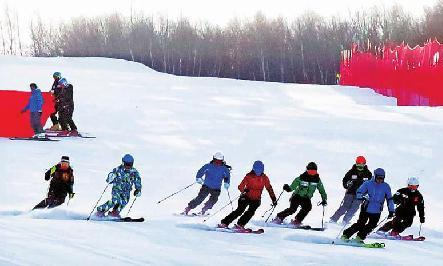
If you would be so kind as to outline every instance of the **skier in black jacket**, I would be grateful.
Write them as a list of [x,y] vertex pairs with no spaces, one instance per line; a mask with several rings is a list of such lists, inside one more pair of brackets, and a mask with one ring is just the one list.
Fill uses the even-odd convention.
[[341,216],[344,215],[343,220],[343,224],[348,224],[352,218],[359,208],[361,201],[356,199],[356,192],[359,187],[366,181],[372,179],[372,173],[368,169],[365,157],[359,155],[356,159],[356,163],[352,167],[346,174],[343,179],[343,186],[346,190],[345,195],[339,208],[330,219],[330,223],[337,223]]
[[[416,207],[418,211],[420,219],[420,223],[425,223],[424,203],[423,196],[418,190],[419,183],[418,179],[414,177],[410,177],[408,180],[408,187],[399,189],[394,195],[393,198],[394,202],[397,206],[393,220],[389,221],[382,226],[377,232],[377,234],[381,234],[388,235],[396,237],[406,229],[412,225],[414,217],[416,214]],[[393,230],[390,232],[388,231]]]
[[73,189],[74,179],[73,170],[70,166],[68,156],[62,156],[61,162],[56,165],[50,168],[45,174],[45,180],[49,181],[51,178],[49,190],[46,198],[45,198],[32,209],[52,208],[56,207],[64,203],[65,199],[68,194],[70,199],[74,196]]

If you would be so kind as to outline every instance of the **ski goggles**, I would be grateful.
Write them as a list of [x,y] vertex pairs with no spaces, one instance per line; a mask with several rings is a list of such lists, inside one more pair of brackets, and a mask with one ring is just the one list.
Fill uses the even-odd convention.
[[356,164],[356,168],[359,170],[363,170],[366,164]]
[[384,181],[385,177],[386,176],[384,176],[378,175],[380,176],[375,176],[375,179],[378,180]]
[[316,175],[317,174],[317,170],[307,170],[308,175]]
[[419,186],[420,185],[408,185],[408,188],[411,190],[417,190]]

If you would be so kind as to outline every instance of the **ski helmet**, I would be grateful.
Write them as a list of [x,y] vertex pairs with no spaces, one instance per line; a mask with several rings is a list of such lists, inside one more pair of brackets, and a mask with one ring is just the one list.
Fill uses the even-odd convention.
[[53,74],[53,78],[59,78],[60,80],[61,76],[61,73],[59,72],[54,72]]
[[366,164],[366,160],[364,156],[358,156],[356,159],[356,164]]
[[374,177],[376,178],[380,178],[384,179],[385,177],[385,173],[384,169],[380,168],[376,168],[378,169],[375,169],[374,173]]
[[306,168],[308,170],[318,170],[317,166],[315,162],[312,162],[308,163],[308,164]]
[[264,170],[264,164],[260,161],[255,161],[253,165],[253,170],[257,176],[259,176],[263,174]]
[[222,161],[224,160],[224,156],[222,152],[217,152],[213,155],[213,159]]
[[127,154],[123,156],[122,161],[123,165],[126,166],[132,167],[134,162],[134,158],[129,154]]
[[408,186],[417,186],[419,185],[419,181],[418,178],[414,177],[409,177],[407,182]]

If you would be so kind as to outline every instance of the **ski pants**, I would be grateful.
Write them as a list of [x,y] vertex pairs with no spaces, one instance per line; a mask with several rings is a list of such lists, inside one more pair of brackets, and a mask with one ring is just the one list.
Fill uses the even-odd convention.
[[130,198],[130,191],[122,191],[113,187],[112,192],[112,198],[102,205],[101,204],[98,208],[97,206],[97,211],[104,212],[106,212],[112,208],[115,210],[118,210],[119,213],[128,203]]
[[[261,202],[260,200],[251,200],[244,196],[241,196],[238,201],[238,205],[237,209],[232,212],[227,216],[223,219],[222,218],[221,223],[228,225],[234,220],[241,215],[237,223],[238,225],[245,226],[253,216],[255,213],[258,207],[260,206]],[[248,208],[248,210],[245,209]]]
[[[74,106],[72,105],[68,105],[66,106],[60,107],[59,112],[59,120],[62,130],[69,130],[74,131],[72,130],[77,130],[77,128],[72,118],[74,110]],[[69,129],[68,127],[69,125]]]
[[355,223],[350,227],[345,230],[344,229],[343,235],[347,236],[349,238],[356,233],[363,241],[369,233],[376,227],[378,222],[380,218],[381,213],[369,213],[365,210],[362,208],[358,219],[356,223]]
[[300,212],[296,215],[295,219],[299,221],[303,221],[304,219],[311,210],[312,206],[310,198],[302,197],[296,194],[291,197],[290,202],[290,207],[277,214],[278,217],[282,220],[283,220],[288,216],[294,214],[297,210],[300,205],[302,207],[301,208]]
[[34,209],[53,208],[58,206],[64,203],[66,198],[67,194],[61,195],[57,195],[49,193],[47,197],[47,198],[44,199],[33,208]]
[[356,199],[356,195],[354,194],[348,194],[346,193],[344,197],[340,206],[334,214],[330,219],[335,222],[339,220],[342,215],[344,215],[343,220],[344,223],[349,223],[353,217],[360,207],[361,201]]
[[55,125],[59,123],[57,116],[58,109],[58,105],[56,102],[54,106],[55,111],[52,114],[51,112],[50,118],[54,126]]
[[386,232],[391,230],[396,232],[401,233],[406,229],[411,226],[413,222],[414,216],[396,216],[392,219],[394,220],[389,221],[382,226],[379,230],[382,231]]
[[31,112],[30,114],[30,118],[31,126],[35,134],[44,133],[43,128],[41,124],[41,117],[42,113],[40,112]]
[[221,191],[216,189],[212,189],[208,187],[205,185],[203,185],[198,194],[197,197],[192,200],[188,203],[188,207],[189,209],[193,209],[199,205],[205,200],[208,195],[210,195],[209,199],[208,200],[204,205],[203,209],[205,212],[213,207],[218,200]]

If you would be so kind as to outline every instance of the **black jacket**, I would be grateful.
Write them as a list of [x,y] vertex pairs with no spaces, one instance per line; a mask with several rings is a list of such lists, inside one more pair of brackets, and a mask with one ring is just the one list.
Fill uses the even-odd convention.
[[[347,172],[343,178],[343,187],[347,190],[346,193],[355,195],[357,190],[363,183],[364,182],[371,179],[372,177],[372,173],[368,169],[366,165],[365,165],[363,170],[361,172],[357,169],[355,164],[354,164],[351,169]],[[348,182],[351,181],[353,182]]]
[[48,194],[50,194],[56,197],[65,197],[69,193],[73,193],[73,188],[74,180],[73,169],[70,167],[65,170],[61,169],[61,165],[57,164],[50,169],[45,173],[45,180],[51,180]]
[[394,204],[398,205],[395,212],[397,216],[412,216],[412,217],[416,215],[416,207],[420,217],[425,217],[424,208],[424,201],[422,195],[418,190],[412,191],[407,188],[400,188],[393,196]]

